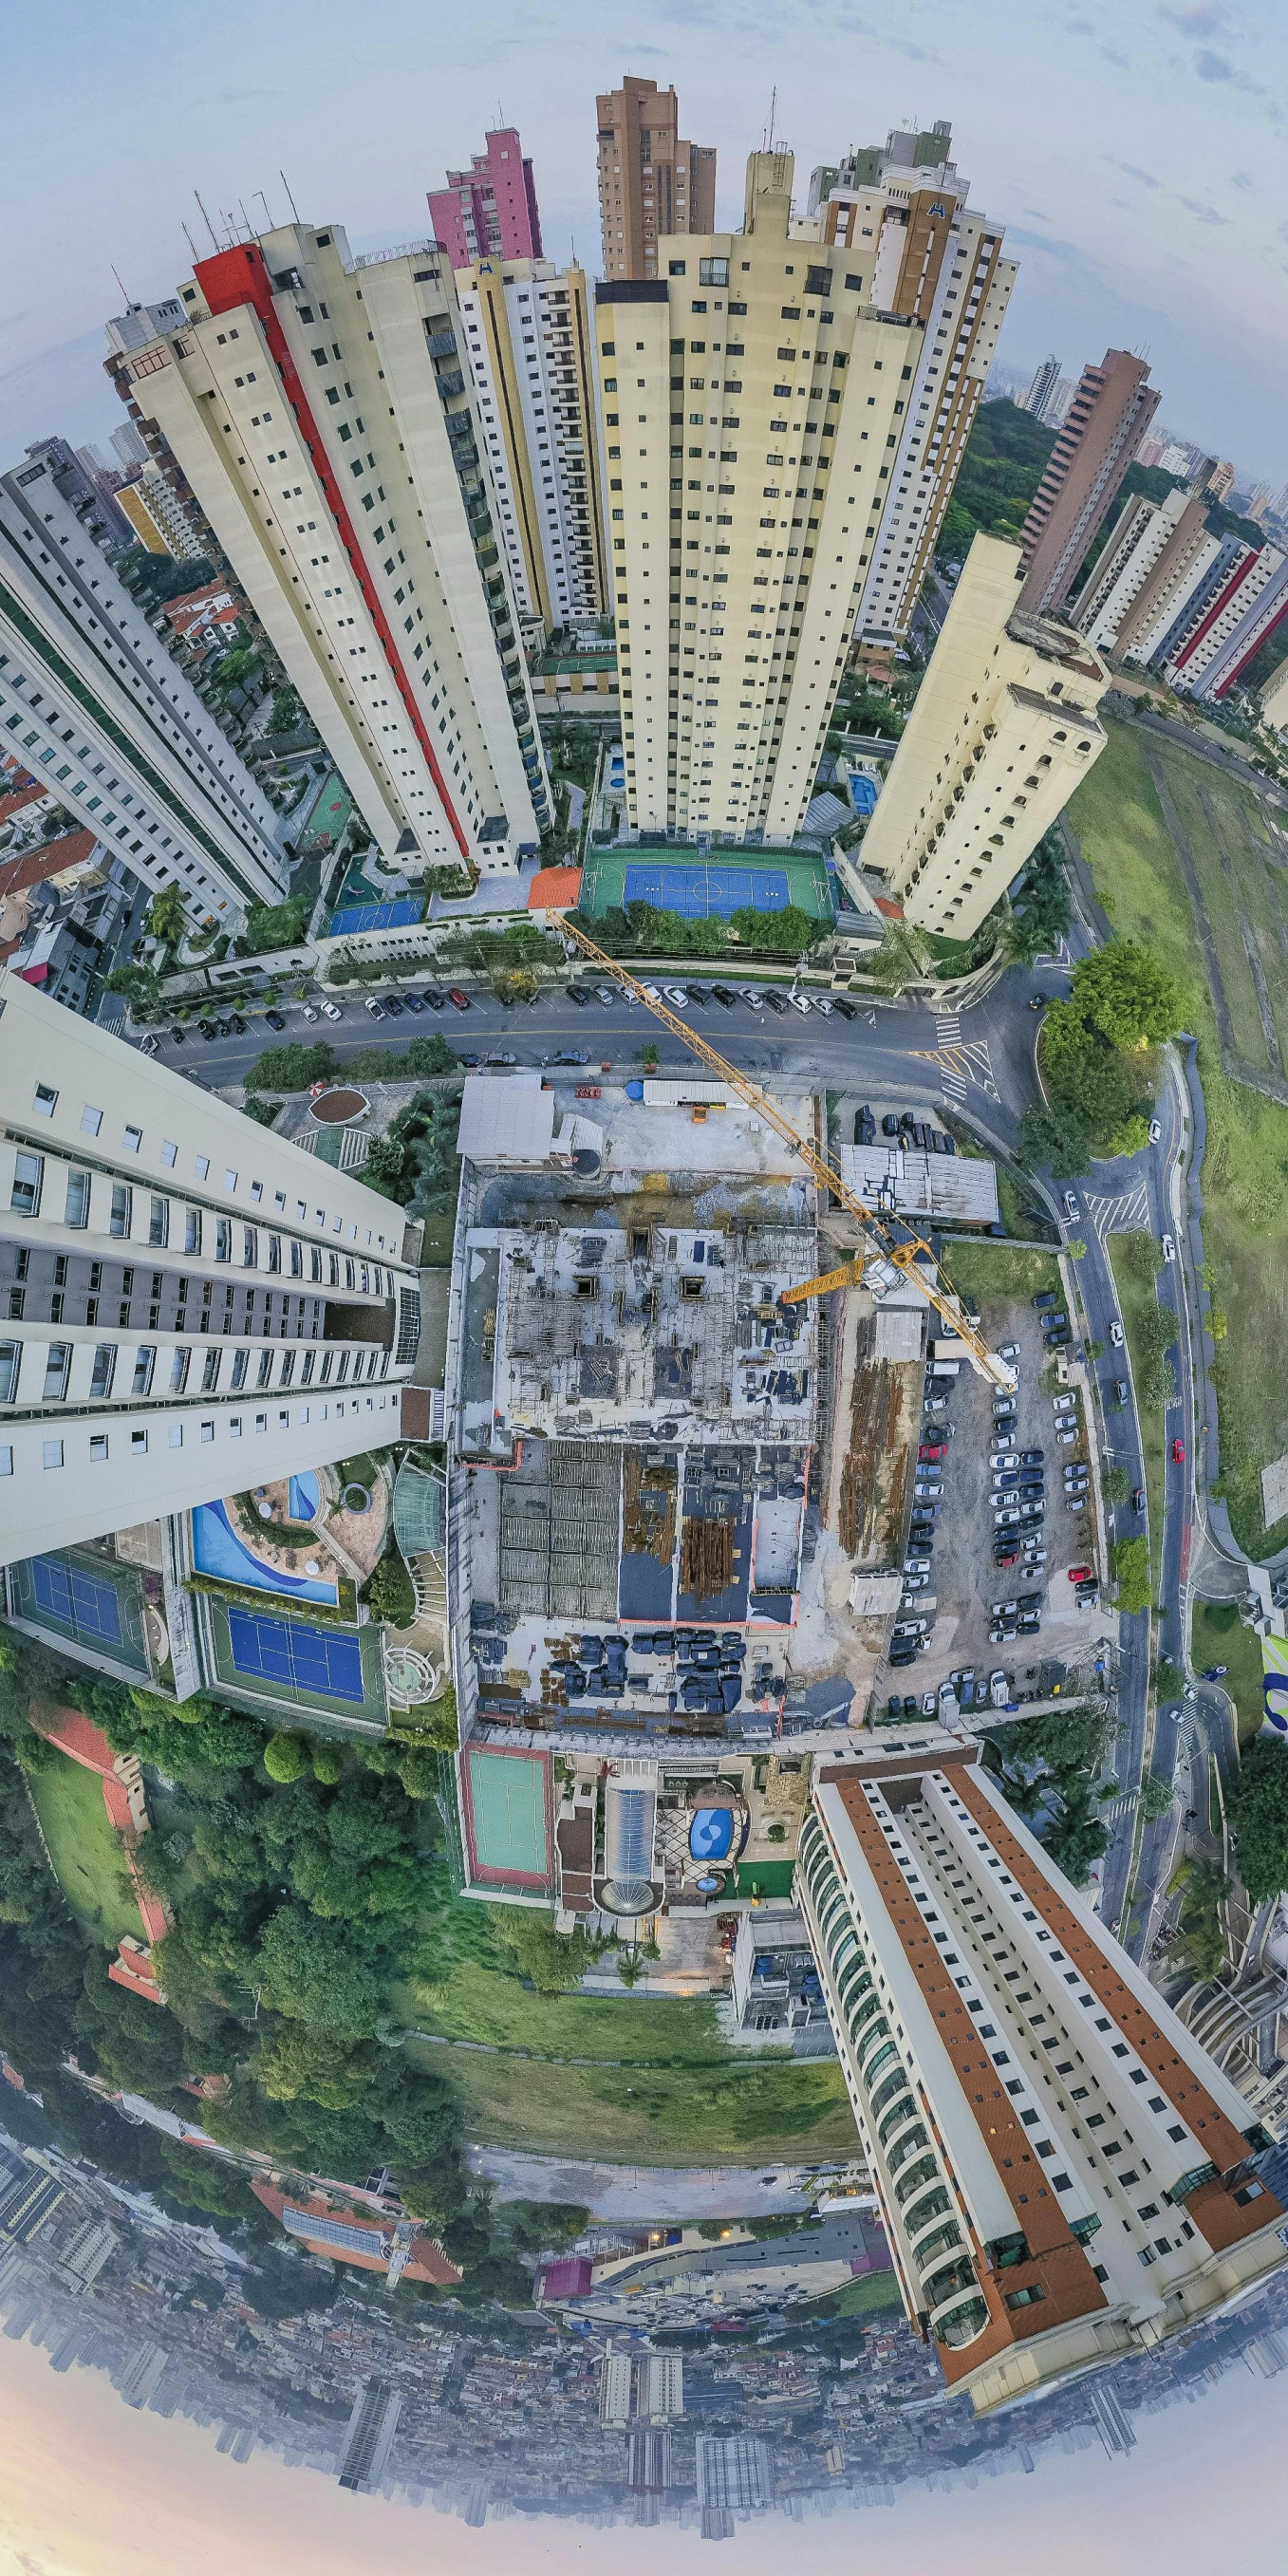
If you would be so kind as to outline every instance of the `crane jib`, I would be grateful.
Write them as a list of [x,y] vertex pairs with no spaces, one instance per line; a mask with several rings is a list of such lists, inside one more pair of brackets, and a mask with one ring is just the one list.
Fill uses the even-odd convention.
[[[555,911],[550,916],[560,933],[646,1008],[787,1144],[802,1160],[821,1190],[831,1194],[864,1228],[876,1253],[906,1276],[962,1342],[976,1371],[1007,1390],[1015,1384],[1015,1372],[993,1353],[970,1322],[927,1243],[902,1221],[871,1207],[848,1187],[809,1140],[799,1133],[773,1098],[719,1054],[690,1024],[647,989],[619,961],[603,950],[568,915]],[[834,1272],[789,1291],[785,1302],[796,1302],[846,1283],[844,1271]]]

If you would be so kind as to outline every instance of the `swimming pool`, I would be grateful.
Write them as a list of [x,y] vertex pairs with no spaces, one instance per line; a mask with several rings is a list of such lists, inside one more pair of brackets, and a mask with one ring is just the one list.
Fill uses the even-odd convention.
[[314,1519],[319,1507],[320,1494],[316,1476],[308,1471],[290,1476],[288,1484],[288,1509],[291,1520],[297,1523],[306,1523]]
[[338,1585],[312,1577],[298,1577],[268,1568],[251,1554],[232,1527],[222,1500],[192,1509],[193,1563],[200,1573],[270,1593],[338,1605]]
[[689,1848],[691,1856],[702,1861],[722,1860],[728,1856],[733,1842],[734,1816],[729,1808],[697,1808],[692,1817],[689,1836]]

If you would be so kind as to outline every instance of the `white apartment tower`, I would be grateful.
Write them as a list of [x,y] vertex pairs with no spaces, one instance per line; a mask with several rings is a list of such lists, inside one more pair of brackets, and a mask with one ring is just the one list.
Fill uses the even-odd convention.
[[584,271],[536,259],[503,259],[497,255],[456,272],[461,348],[473,386],[484,454],[496,497],[496,519],[521,625],[528,634],[585,624],[602,616],[608,606],[596,417],[593,324]]
[[601,283],[596,292],[607,509],[617,620],[628,817],[637,828],[789,838],[799,829],[812,789],[922,354],[924,324],[875,311],[865,277],[846,282],[846,259],[791,231],[792,155],[756,153],[748,163],[745,231],[661,240],[656,279]]
[[857,153],[840,169],[817,213],[823,258],[831,258],[841,281],[877,313],[918,325],[914,368],[883,493],[884,505],[858,603],[858,632],[865,641],[893,647],[905,637],[935,548],[992,361],[1018,268],[1003,253],[1003,228],[968,205],[969,185],[951,161],[951,130],[941,123],[928,134],[890,133],[885,147]]
[[1068,1882],[975,1759],[977,1747],[951,1739],[862,1773],[823,1765],[800,1841],[794,1891],[811,1933],[840,2061],[910,2322],[936,2347],[950,2393],[969,2393],[978,2413],[1161,2342],[1232,2303],[1286,2262],[1284,2212],[1252,2161],[1269,2142],[1246,2103]]
[[1018,607],[1022,565],[1018,547],[977,534],[862,846],[863,864],[881,874],[912,923],[939,934],[967,940],[1001,896],[1105,746],[1106,737],[1095,711],[1111,677],[1106,662],[1071,626]]
[[341,228],[290,225],[210,257],[179,292],[186,319],[125,361],[283,663],[382,850],[409,870],[461,861],[485,871],[514,870],[553,812],[504,555],[494,532],[495,497],[461,361],[458,310],[450,267],[433,245],[383,258],[353,259]]
[[418,1233],[393,1203],[254,1123],[227,1104],[5,974],[0,976],[0,1089],[5,1125],[0,1188],[0,1564],[187,1509],[218,1495],[334,1461],[399,1436],[399,1388],[414,1366],[419,1338]]
[[0,476],[0,744],[55,793],[59,803],[153,890],[176,881],[192,919],[237,929],[251,905],[279,901],[287,874],[275,811],[81,523],[52,458],[41,457]]

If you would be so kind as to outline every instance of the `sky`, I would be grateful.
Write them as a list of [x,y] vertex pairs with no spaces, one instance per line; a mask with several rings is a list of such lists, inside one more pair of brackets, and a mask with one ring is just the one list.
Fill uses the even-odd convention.
[[999,355],[1020,369],[1054,349],[1070,374],[1114,344],[1147,353],[1162,393],[1161,420],[1278,489],[1288,480],[1288,14],[1278,0],[1146,0],[899,0],[655,0],[629,11],[614,0],[490,0],[480,13],[432,0],[173,0],[62,0],[61,7],[14,12],[5,32],[6,112],[0,206],[7,256],[0,296],[0,463],[50,430],[101,444],[123,415],[102,371],[101,321],[123,303],[113,266],[137,301],[167,295],[191,264],[182,224],[209,250],[194,190],[219,226],[221,208],[286,219],[284,173],[305,220],[343,222],[356,251],[425,238],[427,189],[476,148],[502,112],[534,158],[548,254],[597,262],[593,94],[632,70],[678,87],[683,132],[719,148],[718,219],[739,222],[744,158],[768,125],[795,150],[802,206],[811,166],[899,125],[951,119],[958,163],[1022,264]]
[[[615,2525],[610,2533],[545,2517],[490,2521],[478,2531],[431,2510],[343,2493],[320,2473],[288,2469],[269,2453],[240,2465],[216,2454],[213,2435],[192,2425],[126,2409],[102,2373],[54,2374],[44,2353],[0,2338],[0,2404],[5,2460],[0,2486],[0,2576],[154,2576],[154,2570],[229,2568],[241,2576],[352,2576],[376,2566],[386,2576],[539,2576],[595,2576],[610,2563],[616,2576],[656,2576],[661,2547],[670,2576],[707,2576],[725,2562],[694,2534]],[[892,2506],[795,2526],[778,2514],[740,2523],[734,2549],[739,2576],[782,2576],[784,2565],[805,2560],[812,2576],[854,2576],[855,2569],[901,2569],[914,2576],[1162,2576],[1209,2576],[1220,2567],[1281,2568],[1288,2494],[1284,2385],[1233,2368],[1200,2401],[1137,2420],[1138,2449],[1112,2460],[1097,2446],[973,2488],[904,2495]]]

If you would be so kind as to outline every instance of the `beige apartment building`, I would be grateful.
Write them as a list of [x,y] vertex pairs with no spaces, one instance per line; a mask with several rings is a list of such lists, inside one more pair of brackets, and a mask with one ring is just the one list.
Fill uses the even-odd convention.
[[514,871],[553,814],[517,625],[517,610],[493,515],[498,506],[462,361],[456,289],[445,257],[432,247],[357,260],[339,227],[291,224],[203,260],[179,292],[185,318],[124,360],[381,850],[409,873],[461,860],[485,872]]
[[977,2414],[1162,2342],[1236,2302],[1286,2262],[1284,2213],[1254,2161],[1269,2142],[1246,2103],[1068,1882],[977,1760],[978,1747],[946,1736],[937,1748],[893,1751],[886,1766],[821,1765],[799,1848],[793,1893],[810,1931],[856,2126],[877,2193],[909,2322],[936,2348],[950,2394],[969,2394]]
[[604,274],[607,280],[652,278],[658,274],[658,246],[666,235],[711,233],[715,222],[716,150],[682,140],[678,134],[678,99],[673,86],[660,92],[654,80],[629,75],[618,90],[597,96],[597,145]]
[[1095,709],[1111,679],[1106,662],[1072,627],[1022,609],[1020,550],[998,539],[976,535],[861,849],[864,866],[879,872],[913,924],[939,934],[967,940],[1003,893],[1106,744]]
[[846,256],[791,228],[792,154],[773,151],[750,156],[744,232],[664,238],[656,280],[602,283],[596,291],[607,516],[618,637],[627,810],[632,827],[782,838],[798,831],[812,790],[923,349],[925,323],[874,311],[866,275],[848,284]]
[[521,625],[530,638],[597,619],[608,609],[594,364],[594,325],[585,272],[576,266],[560,271],[551,261],[487,257],[456,273],[461,347],[472,381],[486,463],[496,497],[496,521]]
[[884,146],[857,152],[835,170],[816,171],[810,192],[825,253],[844,254],[844,282],[879,312],[921,325],[916,366],[893,457],[879,533],[864,575],[857,632],[868,644],[895,646],[904,640],[931,563],[993,358],[1018,267],[1003,255],[1003,228],[968,204],[969,186],[951,160],[951,130],[942,122],[927,133],[891,132]]

